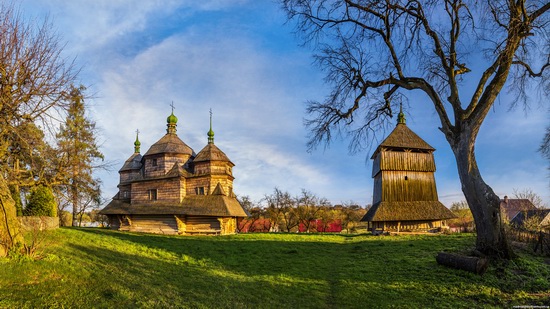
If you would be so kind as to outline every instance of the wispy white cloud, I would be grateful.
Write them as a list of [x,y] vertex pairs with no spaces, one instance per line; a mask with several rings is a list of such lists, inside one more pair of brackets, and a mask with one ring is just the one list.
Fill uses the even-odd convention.
[[[116,156],[119,163],[130,155],[136,127],[140,129],[143,152],[164,134],[165,120],[170,110],[169,104],[173,100],[176,107],[175,114],[179,117],[178,134],[197,152],[205,145],[208,126],[208,109],[212,108],[214,112],[214,129],[217,143],[238,166],[235,170],[237,191],[259,198],[277,186],[287,185],[291,188],[316,187],[327,181],[327,177],[318,171],[318,167],[303,158],[303,146],[298,153],[291,148],[293,143],[303,145],[302,128],[302,99],[293,90],[297,85],[286,85],[287,73],[295,71],[299,75],[301,70],[307,69],[305,64],[296,65],[296,55],[290,55],[286,58],[261,51],[248,37],[222,36],[218,33],[198,35],[192,31],[186,31],[169,37],[130,58],[122,58],[102,68],[97,89],[100,94],[94,111],[98,123],[109,135],[110,142],[105,143],[105,152]],[[111,177],[104,190],[116,190],[116,177]],[[312,85],[304,82],[302,87],[313,89]],[[277,68],[273,69],[275,59]]]
[[42,16],[46,12],[52,17],[56,25],[70,43],[68,47],[79,54],[97,50],[102,48],[113,49],[128,39],[131,35],[145,31],[149,28],[156,26],[151,22],[181,22],[201,11],[217,11],[232,6],[241,5],[247,1],[238,1],[206,0],[202,1],[184,0],[158,0],[144,1],[122,0],[97,0],[93,1],[81,0],[68,0],[34,1],[29,0],[23,2],[25,10]]

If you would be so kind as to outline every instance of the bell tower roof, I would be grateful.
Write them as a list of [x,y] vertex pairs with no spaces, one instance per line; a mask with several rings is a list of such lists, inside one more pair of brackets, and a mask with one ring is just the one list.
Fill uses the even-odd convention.
[[413,150],[424,152],[426,151],[431,152],[436,150],[415,133],[406,125],[406,121],[405,116],[401,107],[398,116],[398,121],[396,126],[394,129],[382,143],[377,147],[372,156],[371,159],[374,159],[376,155],[380,150],[382,148],[405,149]]

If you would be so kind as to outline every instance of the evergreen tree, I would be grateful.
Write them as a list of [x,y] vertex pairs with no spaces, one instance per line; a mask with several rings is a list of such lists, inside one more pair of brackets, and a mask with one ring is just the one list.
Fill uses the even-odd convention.
[[43,185],[39,185],[32,188],[27,198],[27,204],[24,210],[24,214],[27,216],[48,216],[52,217],[57,216],[57,205],[51,188]]
[[86,88],[83,86],[72,88],[67,97],[69,104],[68,115],[63,125],[61,125],[57,138],[58,152],[58,171],[64,173],[65,182],[59,189],[72,205],[73,226],[79,226],[79,219],[87,208],[100,204],[100,180],[93,177],[93,171],[100,166],[95,163],[105,158],[99,150],[96,140],[96,131],[95,122],[87,118],[85,114],[84,92]]

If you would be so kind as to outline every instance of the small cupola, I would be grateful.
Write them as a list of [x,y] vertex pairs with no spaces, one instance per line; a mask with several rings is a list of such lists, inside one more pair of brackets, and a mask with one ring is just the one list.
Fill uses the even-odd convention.
[[214,131],[212,129],[212,111],[210,108],[210,128],[208,132],[207,131],[208,140],[208,144],[213,144],[214,142]]
[[396,124],[402,124],[406,125],[406,121],[405,114],[403,112],[402,108],[402,104],[400,104],[400,111],[398,115],[398,123]]
[[140,153],[140,148],[141,144],[139,140],[139,130],[136,130],[136,139],[134,143],[134,153]]
[[170,134],[176,134],[177,130],[177,128],[176,130],[178,118],[174,115],[174,108],[173,101],[171,105],[172,109],[171,116],[170,114],[167,118],[167,133]]

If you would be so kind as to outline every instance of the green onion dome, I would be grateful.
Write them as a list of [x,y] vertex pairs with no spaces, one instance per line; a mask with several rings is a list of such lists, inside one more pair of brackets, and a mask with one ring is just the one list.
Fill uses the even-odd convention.
[[167,117],[167,123],[170,124],[176,124],[178,120],[176,116],[172,112],[170,116]]

